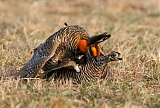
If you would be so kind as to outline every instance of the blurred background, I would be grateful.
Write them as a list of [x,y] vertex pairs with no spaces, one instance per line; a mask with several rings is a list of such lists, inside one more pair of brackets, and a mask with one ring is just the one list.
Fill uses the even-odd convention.
[[[84,104],[82,105],[89,107],[93,107],[94,105],[101,106],[105,106],[106,100],[112,103],[124,105],[128,101],[130,106],[132,102],[139,103],[143,106],[154,107],[157,103],[157,108],[160,102],[158,95],[159,95],[160,91],[159,87],[160,83],[160,0],[1,0],[0,3],[0,74],[3,73],[12,72],[12,70],[18,70],[29,60],[32,55],[33,49],[35,48],[45,41],[49,36],[56,32],[61,28],[64,27],[64,22],[68,23],[68,25],[78,25],[83,27],[91,36],[105,32],[107,32],[112,35],[111,38],[102,43],[101,44],[102,50],[106,53],[113,51],[117,51],[121,53],[123,58],[123,62],[118,62],[110,63],[110,69],[113,74],[114,80],[112,83],[108,83],[104,86],[100,85],[95,85],[90,87],[91,92],[87,91],[89,87],[83,90],[82,94],[78,91],[74,92],[73,97],[62,96],[56,95],[60,101],[63,100],[74,105],[75,102],[79,102],[78,105]],[[38,95],[33,94],[34,91],[30,92],[29,90],[20,87],[18,91],[14,86],[17,82],[8,82],[7,84],[10,88],[4,82],[0,84],[7,88],[2,89],[3,93],[9,94],[13,92],[13,97],[9,98],[10,100],[12,99],[18,103],[21,103],[20,106],[31,105],[33,108],[31,98],[38,103],[34,103],[35,106],[43,106],[44,96],[40,94]],[[86,96],[87,102],[82,99],[77,101],[73,99],[80,95]],[[8,105],[9,100],[4,97],[0,103],[2,105]],[[46,93],[49,99],[53,92]],[[46,88],[42,88],[42,94],[47,91]],[[40,88],[37,90],[38,86],[32,86],[38,92]],[[22,98],[21,94],[22,94],[29,98]],[[93,95],[94,92],[97,97],[91,98]],[[37,98],[41,100],[41,103],[37,102]],[[54,103],[54,98],[51,97],[51,101]],[[102,98],[98,98],[99,95]],[[26,104],[22,103],[26,101]],[[70,105],[69,103],[64,105]],[[54,89],[53,87],[49,89]],[[16,105],[13,101],[12,103]]]
[[[9,0],[0,1],[0,37],[1,53],[3,54],[2,50],[15,50],[20,55],[16,55],[19,62],[23,62],[29,59],[31,53],[30,52],[41,43],[43,43],[49,36],[57,31],[64,26],[65,21],[69,25],[78,25],[84,27],[88,32],[91,36],[105,32],[111,33],[112,37],[108,40],[101,44],[102,48],[105,53],[114,50],[121,52],[126,59],[130,59],[129,56],[130,55],[134,56],[135,58],[139,55],[154,56],[154,60],[158,60],[160,47],[160,0],[144,0],[146,1],[136,0],[133,1],[129,0],[99,0],[101,1],[93,0],[87,0],[89,1],[81,0],[82,1],[76,0],[29,0],[21,1]],[[1,55],[1,62],[5,58]]]
[[[44,40],[52,34],[57,31],[64,26],[64,22],[68,23],[68,25],[78,25],[82,26],[87,30],[90,35],[93,35],[107,31],[115,38],[116,35],[117,41],[121,38],[134,36],[139,35],[144,35],[145,33],[149,33],[154,32],[154,36],[159,36],[159,28],[160,20],[159,22],[160,10],[160,0],[144,0],[146,1],[136,0],[133,1],[129,0],[99,0],[101,1],[93,0],[80,0],[82,1],[76,0],[30,0],[20,1],[22,0],[17,1],[13,0],[12,1],[8,0],[3,0],[5,1],[0,1],[0,35],[1,37],[0,44],[3,44],[5,48],[5,46],[10,46],[14,47],[17,42],[20,44],[24,43],[32,46],[34,41],[41,41],[42,38]],[[20,47],[25,48],[21,44]]]

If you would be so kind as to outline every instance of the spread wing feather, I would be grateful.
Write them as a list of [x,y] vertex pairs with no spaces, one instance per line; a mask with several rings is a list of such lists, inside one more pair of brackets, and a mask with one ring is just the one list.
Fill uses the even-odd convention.
[[26,78],[31,77],[31,78],[35,77],[37,73],[45,64],[51,57],[55,54],[56,50],[60,43],[60,40],[58,39],[56,40],[55,38],[53,42],[53,39],[48,39],[45,43],[40,45],[36,50],[33,56],[32,57],[19,72],[16,76],[19,77],[24,78],[24,77]]

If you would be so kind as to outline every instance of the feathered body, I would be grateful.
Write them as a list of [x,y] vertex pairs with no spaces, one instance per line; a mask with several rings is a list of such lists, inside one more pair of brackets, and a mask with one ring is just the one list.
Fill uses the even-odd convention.
[[77,26],[69,26],[61,28],[58,32],[57,32],[52,35],[42,44],[38,47],[37,47],[33,56],[32,57],[19,72],[16,76],[21,77],[35,77],[39,71],[43,68],[43,70],[48,70],[52,64],[52,66],[53,66],[58,64],[58,60],[62,59],[63,58],[68,58],[73,57],[78,58],[76,57],[83,54],[84,55],[85,55],[83,51],[82,52],[84,46],[88,46],[86,45],[80,45],[81,40],[86,40],[87,44],[90,45],[93,43],[97,42],[102,39],[104,39],[101,41],[103,41],[111,36],[106,33],[96,36],[94,37],[96,38],[90,37],[89,38],[89,34],[85,31],[83,27]]
[[96,80],[105,78],[107,79],[110,78],[110,74],[111,75],[108,68],[108,63],[114,61],[122,60],[122,58],[119,58],[120,53],[116,52],[115,53],[114,51],[109,54],[105,56],[91,57],[87,59],[86,63],[82,63],[78,64],[80,65],[80,71],[79,73],[75,72],[75,70],[64,68],[63,68],[56,70],[52,71],[45,76],[44,78],[50,79],[54,78],[53,79],[57,81],[64,80],[62,81],[70,80],[70,78],[73,82],[77,83],[81,83],[83,81],[87,82],[94,81],[98,81]]

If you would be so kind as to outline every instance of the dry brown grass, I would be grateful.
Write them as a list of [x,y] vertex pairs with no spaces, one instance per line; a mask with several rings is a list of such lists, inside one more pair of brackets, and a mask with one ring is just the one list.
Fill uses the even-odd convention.
[[104,108],[113,107],[136,108],[149,107],[160,108],[160,19],[160,0],[133,0],[135,1],[127,0],[102,0],[98,2],[97,0],[73,0],[75,1],[67,0],[58,0],[48,1],[50,0],[36,1],[31,0],[18,2],[11,0],[6,0],[4,1],[0,1],[0,74],[4,75],[15,70],[19,70],[31,56],[32,50],[34,48],[47,39],[50,35],[58,30],[62,27],[64,22],[66,22],[70,25],[81,25],[92,35],[107,31],[113,36],[101,45],[105,53],[115,50],[121,52],[123,58],[123,62],[115,62],[110,64],[110,69],[113,74],[114,80],[110,82],[105,81],[86,84],[83,84],[77,88],[73,87],[71,84],[58,86],[52,82],[47,82],[43,80],[30,80],[26,83],[19,80],[0,79],[0,108],[7,108],[9,107],[14,108],[33,108],[37,107],[42,108],[49,107],[86,107],[84,108],[93,107],[100,107]]

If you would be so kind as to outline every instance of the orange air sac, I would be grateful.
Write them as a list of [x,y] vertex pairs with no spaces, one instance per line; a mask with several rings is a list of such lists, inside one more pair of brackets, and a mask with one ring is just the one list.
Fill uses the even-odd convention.
[[101,52],[100,54],[100,46],[97,46],[97,56],[100,56]]
[[80,40],[79,43],[78,47],[81,52],[85,54],[86,52],[88,43],[87,40]]
[[95,58],[97,55],[97,49],[95,47],[91,47],[92,54]]

